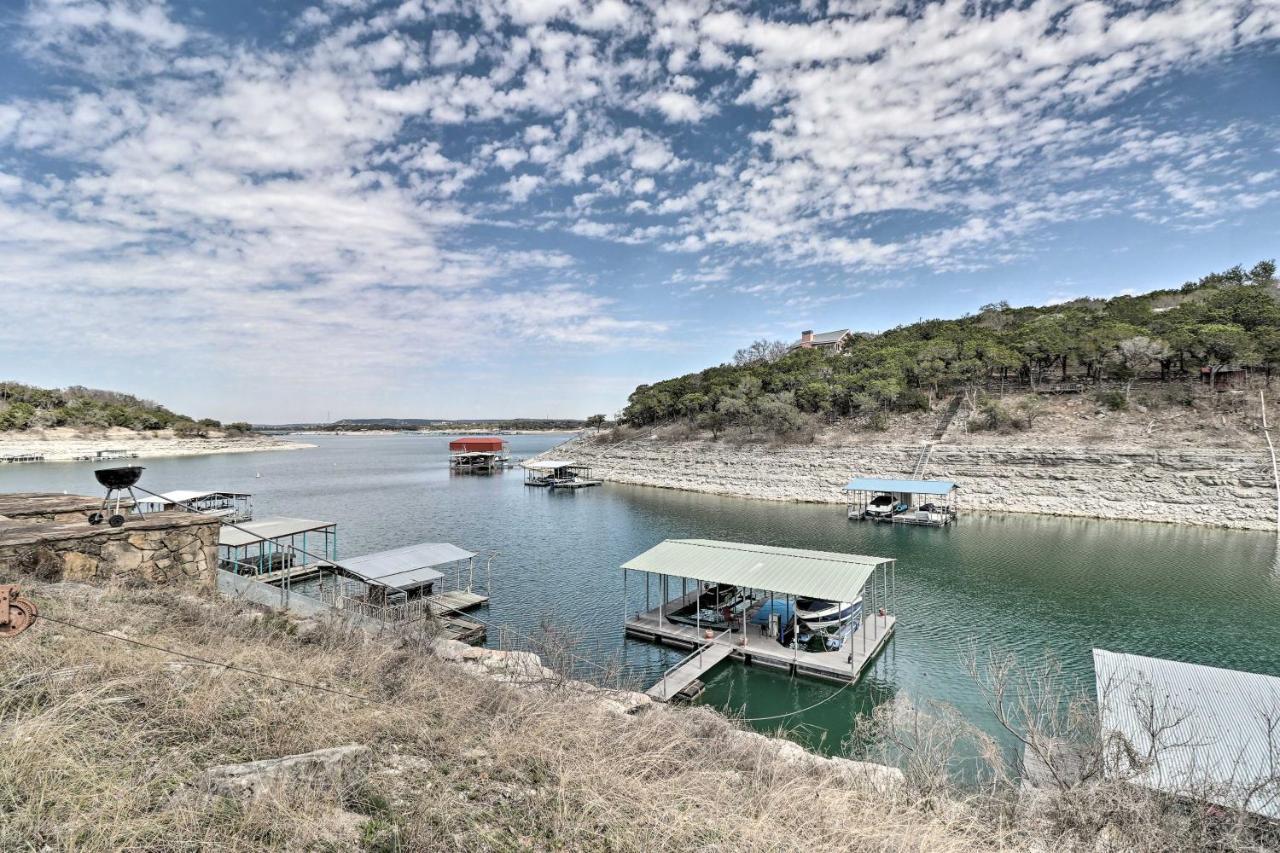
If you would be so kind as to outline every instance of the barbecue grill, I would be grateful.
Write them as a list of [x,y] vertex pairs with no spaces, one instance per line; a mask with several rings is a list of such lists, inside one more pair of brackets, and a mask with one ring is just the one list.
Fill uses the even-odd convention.
[[[91,525],[96,525],[105,520],[112,527],[118,527],[124,524],[125,518],[120,512],[121,499],[126,491],[140,517],[144,514],[138,506],[132,487],[139,481],[144,466],[124,466],[95,470],[95,479],[108,490],[100,511],[90,514],[88,520]],[[114,505],[109,516],[105,515],[112,502],[114,496]]]

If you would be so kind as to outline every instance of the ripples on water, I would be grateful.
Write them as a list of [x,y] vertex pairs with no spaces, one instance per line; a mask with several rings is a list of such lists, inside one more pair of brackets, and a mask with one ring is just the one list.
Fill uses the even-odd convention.
[[[257,517],[288,515],[339,521],[340,554],[350,556],[422,541],[448,541],[474,551],[495,552],[493,601],[478,617],[528,635],[551,624],[571,631],[585,653],[607,664],[619,658],[637,683],[654,679],[681,654],[623,638],[621,563],[667,537],[701,537],[896,557],[899,632],[864,680],[807,715],[783,721],[795,736],[827,751],[838,751],[855,715],[896,694],[950,703],[988,730],[993,728],[963,663],[968,655],[1012,654],[1032,664],[1051,652],[1084,687],[1092,687],[1091,649],[1097,647],[1280,675],[1280,587],[1274,535],[1147,524],[1018,516],[966,516],[949,529],[849,522],[841,506],[770,503],[614,485],[574,492],[549,492],[525,487],[518,469],[489,477],[449,475],[446,437],[318,437],[315,450],[143,460],[147,489],[214,488],[253,492]],[[753,716],[769,716],[812,705],[830,695],[833,686],[728,663],[709,678],[705,701]],[[52,463],[0,468],[0,491],[49,490],[97,494],[92,464]],[[511,436],[512,453],[520,458],[541,452],[564,437]],[[628,585],[633,609],[643,601],[643,584]],[[758,725],[775,730],[778,720]]]

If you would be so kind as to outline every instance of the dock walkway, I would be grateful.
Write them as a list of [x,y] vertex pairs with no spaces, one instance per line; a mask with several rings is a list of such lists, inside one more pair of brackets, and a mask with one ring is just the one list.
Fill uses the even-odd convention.
[[666,702],[678,695],[714,667],[732,655],[733,647],[725,642],[711,641],[664,675],[646,694],[655,700]]

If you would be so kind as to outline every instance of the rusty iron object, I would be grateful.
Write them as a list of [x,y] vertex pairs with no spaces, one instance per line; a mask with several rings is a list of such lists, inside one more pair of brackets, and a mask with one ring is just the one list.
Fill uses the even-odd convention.
[[38,616],[38,609],[34,603],[21,597],[21,591],[19,586],[0,584],[0,638],[12,637],[22,633],[33,625]]

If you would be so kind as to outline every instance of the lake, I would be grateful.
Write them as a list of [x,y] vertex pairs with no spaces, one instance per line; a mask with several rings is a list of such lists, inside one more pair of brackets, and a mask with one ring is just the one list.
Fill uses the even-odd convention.
[[[949,703],[988,731],[996,732],[965,663],[972,656],[1013,654],[1028,667],[1051,652],[1082,685],[1092,686],[1091,648],[1100,647],[1280,676],[1280,585],[1274,534],[1031,516],[966,515],[946,529],[850,522],[842,506],[769,503],[614,484],[567,493],[527,488],[518,469],[490,476],[452,475],[447,468],[447,436],[313,436],[314,450],[148,459],[141,485],[156,493],[176,489],[221,489],[253,492],[256,518],[285,515],[338,521],[341,557],[426,541],[446,541],[483,554],[492,553],[493,601],[476,616],[525,636],[541,636],[548,626],[573,636],[578,653],[605,666],[621,665],[633,682],[647,686],[683,654],[622,638],[622,563],[667,537],[698,537],[896,557],[899,630],[863,681],[803,715],[754,723],[767,731],[784,725],[796,738],[824,751],[838,752],[855,715],[894,695]],[[757,718],[787,713],[828,699],[839,687],[729,663],[711,675],[703,701]],[[0,466],[0,491],[63,491],[97,495],[92,462]],[[550,448],[566,436],[509,436],[513,456],[526,457]],[[630,584],[632,610],[640,607],[644,584]]]

